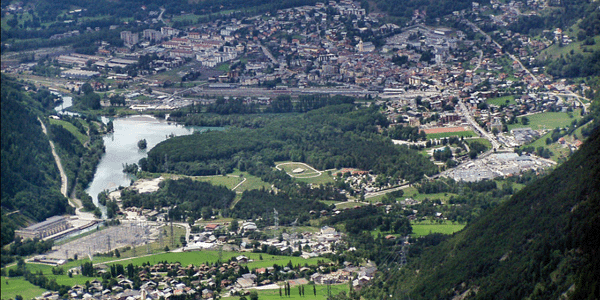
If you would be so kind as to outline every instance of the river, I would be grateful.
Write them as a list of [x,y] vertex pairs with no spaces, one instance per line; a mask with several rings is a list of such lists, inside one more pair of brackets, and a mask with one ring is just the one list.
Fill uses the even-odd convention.
[[[134,177],[130,175],[123,173],[123,168],[124,164],[138,163],[141,158],[146,157],[148,151],[161,142],[165,140],[171,135],[180,136],[208,130],[219,130],[219,128],[188,126],[183,126],[147,115],[136,115],[127,117],[111,118],[102,117],[102,121],[106,124],[109,120],[113,121],[114,132],[107,134],[103,137],[105,148],[105,153],[98,164],[93,180],[86,191],[93,199],[94,204],[100,207],[105,216],[105,208],[98,204],[97,195],[104,190],[112,191],[116,189],[120,186],[126,187],[130,185]],[[59,113],[66,113],[73,114],[65,110],[72,105],[72,97],[62,97],[63,103],[54,109]],[[147,142],[147,148],[143,150],[139,149],[137,145],[140,139],[145,139]]]
[[[98,206],[97,195],[104,190],[114,190],[121,186],[125,187],[130,185],[132,179],[135,179],[130,175],[123,173],[123,168],[124,164],[138,163],[141,158],[146,157],[148,151],[159,143],[167,139],[169,135],[179,136],[192,134],[196,131],[205,131],[209,129],[208,127],[189,127],[183,126],[147,115],[138,115],[134,116],[116,118],[112,119],[114,128],[114,132],[104,136],[105,153],[101,159],[92,182],[87,190],[88,194],[93,198],[94,204]],[[140,139],[145,139],[147,142],[147,148],[143,150],[139,149],[137,145]],[[109,119],[103,117],[103,122],[107,123]]]

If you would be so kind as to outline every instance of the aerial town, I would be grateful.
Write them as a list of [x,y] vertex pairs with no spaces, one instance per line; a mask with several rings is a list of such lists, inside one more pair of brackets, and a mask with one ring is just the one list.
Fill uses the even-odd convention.
[[[2,299],[24,299],[18,292],[4,288],[22,282],[37,290],[30,298],[119,300],[240,299],[266,299],[307,293],[320,299],[361,299],[359,292],[381,278],[381,271],[400,270],[422,252],[410,253],[411,246],[422,251],[418,238],[427,237],[433,246],[439,234],[452,235],[481,216],[486,209],[497,206],[528,183],[556,168],[581,148],[591,126],[594,89],[587,80],[573,80],[550,75],[542,63],[558,45],[593,52],[598,48],[571,28],[537,31],[535,36],[514,30],[522,19],[539,16],[556,1],[506,1],[472,2],[468,7],[431,20],[426,10],[415,9],[407,23],[392,22],[387,14],[351,0],[334,0],[253,13],[235,10],[200,17],[184,10],[177,14],[153,4],[136,8],[136,18],[116,18],[83,29],[70,26],[88,21],[87,8],[74,6],[61,14],[61,30],[48,37],[48,47],[12,52],[17,40],[2,40],[2,74],[23,83],[22,91],[48,90],[57,103],[43,121],[37,117],[50,144],[61,193],[69,201],[61,214],[29,217],[14,229],[15,241],[5,245],[3,231]],[[259,152],[260,164],[250,160],[251,147],[230,150],[231,162],[222,166],[217,155],[204,157],[202,162],[178,162],[191,156],[183,152],[167,152],[164,142],[182,141],[184,136],[213,135],[237,126],[258,131],[286,113],[303,114],[312,109],[297,109],[307,98],[352,99],[353,106],[378,112],[384,120],[364,130],[396,148],[419,154],[435,171],[420,170],[416,181],[403,170],[380,172],[339,158],[334,167],[323,159],[340,153],[330,149],[322,158],[290,150],[285,159]],[[34,7],[19,0],[2,6],[3,24],[34,16]],[[89,36],[99,37],[82,52],[61,43]],[[83,150],[72,150],[59,135],[60,130],[71,132]],[[22,256],[15,248],[28,242],[50,245]],[[293,200],[308,195],[314,199],[273,207],[265,203]],[[288,146],[266,137],[264,143],[279,150]],[[111,151],[121,151],[111,166],[103,167]],[[99,188],[94,185],[101,172],[108,174]],[[126,144],[118,138],[122,131],[130,131]],[[265,201],[243,206],[252,196]],[[333,298],[332,293],[350,294],[354,298]],[[18,206],[12,205],[6,213],[19,215]],[[271,113],[252,119],[245,114]],[[301,141],[307,144],[319,138],[312,136]],[[204,151],[191,142],[184,147]],[[84,160],[85,156],[97,159],[92,164]],[[111,150],[111,141],[123,149]],[[97,97],[97,105],[84,102]],[[188,179],[187,186],[174,185]]]

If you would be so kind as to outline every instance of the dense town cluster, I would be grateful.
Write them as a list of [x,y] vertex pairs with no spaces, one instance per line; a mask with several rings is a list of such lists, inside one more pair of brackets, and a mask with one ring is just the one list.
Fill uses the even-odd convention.
[[[166,86],[173,83],[145,78],[150,75],[170,70],[192,61],[197,61],[199,67],[181,78],[224,65],[226,69],[209,77],[204,89],[194,88],[187,92],[197,95],[208,93],[206,89],[237,89],[244,86],[274,88],[283,92],[294,87],[309,93],[349,93],[363,90],[358,94],[379,96],[388,106],[388,116],[393,123],[400,122],[423,128],[442,126],[459,126],[470,122],[468,115],[488,132],[507,132],[494,146],[514,147],[522,144],[514,134],[510,134],[506,125],[517,122],[517,116],[547,111],[572,111],[585,108],[585,104],[575,92],[585,93],[589,88],[583,84],[568,85],[541,73],[533,58],[553,43],[568,43],[570,39],[559,28],[543,36],[542,40],[532,39],[525,34],[501,29],[492,37],[479,29],[490,25],[506,28],[518,21],[518,17],[536,15],[546,4],[534,2],[524,7],[521,2],[500,3],[493,0],[488,6],[474,2],[471,10],[457,11],[444,19],[459,28],[433,27],[422,25],[423,12],[416,11],[409,27],[401,28],[394,24],[382,22],[379,14],[366,12],[358,3],[345,0],[337,2],[333,1],[276,11],[278,13],[240,19],[230,18],[184,28],[162,27],[158,29],[146,29],[141,32],[123,31],[119,34],[126,47],[117,48],[105,42],[100,45],[96,55],[55,53],[55,61],[62,66],[75,66],[60,73],[64,77],[75,79],[89,79],[104,74],[116,80],[111,87],[97,83],[94,88],[105,89],[127,86],[133,81],[139,88],[126,94],[126,101],[132,108],[141,110],[155,108],[171,109],[191,104],[190,99],[181,98],[186,92],[170,94],[148,92],[149,88]],[[268,103],[273,96],[263,96],[253,100],[251,91],[246,103]],[[487,104],[486,99],[508,96],[506,103]],[[78,89],[83,82],[64,85],[71,89]],[[466,104],[466,111],[459,110],[457,98]],[[554,128],[538,128],[540,135]],[[337,86],[346,88],[341,91],[331,90]],[[202,98],[192,100],[204,104]]]
[[[116,117],[147,110],[161,121],[211,127],[238,126],[241,133],[263,127],[281,114],[296,115],[344,104],[351,113],[372,108],[378,119],[365,132],[367,146],[361,154],[350,152],[331,165],[305,172],[313,163],[298,149],[272,154],[267,147],[283,148],[288,139],[302,140],[301,134],[268,144],[264,152],[252,154],[253,144],[242,150],[232,148],[236,162],[210,173],[229,153],[214,152],[222,157],[187,162],[165,148],[150,170],[148,157],[122,167],[124,172],[141,179],[131,186],[105,193],[94,214],[76,209],[77,218],[56,217],[15,231],[17,244],[10,249],[100,228],[101,205],[111,206],[110,227],[32,254],[25,262],[52,265],[52,274],[90,277],[87,283],[64,287],[40,272],[27,271],[24,260],[11,258],[8,277],[23,277],[32,284],[51,291],[35,299],[175,300],[249,296],[250,290],[288,290],[291,284],[303,296],[305,287],[316,295],[315,285],[340,284],[355,292],[376,279],[376,270],[394,258],[404,266],[413,225],[465,225],[513,194],[513,182],[521,187],[580,148],[589,131],[592,90],[587,79],[576,80],[558,79],[562,74],[544,62],[550,48],[585,41],[578,49],[587,52],[596,39],[573,33],[573,29],[540,30],[534,37],[523,22],[535,20],[557,1],[472,2],[465,8],[431,21],[424,10],[412,10],[412,19],[404,24],[392,24],[390,16],[365,9],[365,4],[350,0],[334,0],[284,9],[274,9],[251,17],[246,10],[197,16],[184,11],[163,18],[166,8],[141,6],[136,17],[126,21],[116,17],[96,26],[76,28],[71,25],[89,21],[86,8],[63,12],[54,30],[44,44],[96,37],[89,45],[45,47],[2,62],[2,71],[39,86],[48,86],[51,99],[69,94],[77,114],[68,117],[53,111],[50,117],[50,143],[55,159],[66,154],[59,132],[74,128],[83,150],[92,142],[101,140],[98,132],[114,133],[113,122],[93,121],[97,114]],[[86,263],[63,270],[64,265],[84,256],[120,257],[119,250],[134,258],[143,247],[151,255],[150,243],[165,252],[219,252],[219,262],[200,262],[186,265],[164,261],[152,264]],[[413,180],[406,175],[417,172],[378,172],[375,167],[402,165],[396,159],[361,168],[352,159],[370,151],[377,141],[393,150],[411,151],[434,169]],[[163,178],[184,170],[167,181],[204,177],[215,182],[236,182],[234,188],[218,183],[232,197],[198,205],[202,191],[183,202],[183,187],[157,201],[147,195],[167,190]],[[278,210],[265,204],[263,210],[243,215],[235,209],[248,202],[247,211],[267,200],[314,205],[289,212],[280,230]],[[22,29],[42,27],[31,6],[16,2],[2,8],[3,16],[11,16],[8,26],[17,27],[17,15],[30,14]],[[262,255],[290,259],[286,265],[267,265]],[[300,166],[287,170],[265,166],[279,161]],[[68,192],[91,205],[91,199],[82,189]],[[347,149],[359,149],[362,133],[353,136]],[[344,148],[322,153],[315,151],[310,158],[338,155]],[[322,149],[309,143],[319,134],[313,133],[303,140],[307,148]],[[337,123],[324,126],[333,135],[338,133]],[[249,180],[260,187],[236,189]],[[223,251],[237,251],[233,257],[222,260]],[[541,120],[558,114],[568,121]],[[141,154],[147,147],[145,138],[137,143]],[[3,49],[26,46],[2,42]],[[170,224],[170,245],[164,245]],[[128,193],[129,199],[121,200],[121,193]],[[248,118],[261,113],[261,120]],[[63,193],[67,197],[66,174]]]

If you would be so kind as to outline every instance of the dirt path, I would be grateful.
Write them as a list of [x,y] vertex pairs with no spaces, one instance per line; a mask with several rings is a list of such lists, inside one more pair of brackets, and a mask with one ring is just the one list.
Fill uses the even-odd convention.
[[234,187],[233,186],[232,191],[235,191],[236,187],[237,188],[244,183],[247,179],[246,178],[242,178],[244,179]]
[[[69,204],[73,207],[77,208],[78,207],[76,203],[69,198],[67,194],[67,177],[65,172],[60,158],[56,152],[54,143],[49,139],[49,141],[51,148],[52,154],[59,170],[61,178],[61,193],[62,195],[69,199]],[[44,134],[48,135],[47,130],[43,122],[38,117],[38,121],[40,122]]]

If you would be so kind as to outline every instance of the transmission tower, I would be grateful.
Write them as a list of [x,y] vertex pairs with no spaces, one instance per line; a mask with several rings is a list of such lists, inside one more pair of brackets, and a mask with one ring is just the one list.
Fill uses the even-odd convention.
[[219,247],[218,260],[220,264],[222,261],[223,248],[223,244],[222,243]]
[[174,234],[173,221],[171,218],[170,227],[171,242],[171,246],[174,247],[175,243],[174,238]]
[[274,211],[275,233],[276,234],[279,228],[279,221],[278,212],[274,207]]
[[111,246],[110,235],[107,235],[107,245],[108,249],[107,247],[107,252],[111,250]]
[[163,229],[162,231],[160,227],[159,230],[159,242],[161,246],[162,249],[164,247],[163,234]]
[[402,246],[400,252],[400,268],[401,268],[407,264],[406,255],[407,249],[408,251],[407,246],[408,236],[402,239]]
[[298,220],[298,218],[297,217],[295,221],[291,223],[292,227],[292,230],[290,236],[291,240],[291,244],[293,245],[296,239],[296,227]]

